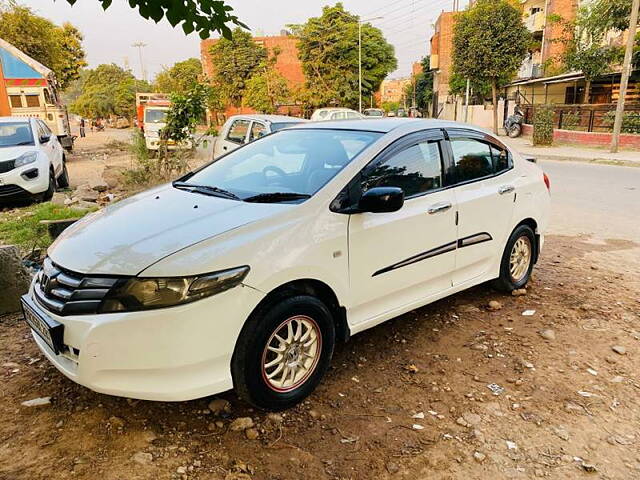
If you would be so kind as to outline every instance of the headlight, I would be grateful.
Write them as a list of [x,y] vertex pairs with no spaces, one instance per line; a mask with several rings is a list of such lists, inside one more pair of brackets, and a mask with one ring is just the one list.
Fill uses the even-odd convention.
[[30,152],[28,152],[15,159],[14,164],[15,168],[19,167],[35,162],[37,159],[38,153],[34,151]]
[[240,284],[249,272],[248,265],[227,270],[189,277],[145,278],[134,278],[124,281],[107,295],[101,308],[102,313],[125,311],[136,311],[168,307],[187,303],[223,292]]

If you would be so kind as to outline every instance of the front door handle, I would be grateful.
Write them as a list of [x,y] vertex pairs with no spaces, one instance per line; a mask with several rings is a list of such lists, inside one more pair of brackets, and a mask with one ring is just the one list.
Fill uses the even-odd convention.
[[502,195],[513,192],[515,189],[516,188],[512,185],[504,185],[500,187],[498,191],[499,194]]
[[428,212],[429,214],[433,214],[441,212],[448,210],[453,206],[450,202],[441,202],[432,205],[428,208]]

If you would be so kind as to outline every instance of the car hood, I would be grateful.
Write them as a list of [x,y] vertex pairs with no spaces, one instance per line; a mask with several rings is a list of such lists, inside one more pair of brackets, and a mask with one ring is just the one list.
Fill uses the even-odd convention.
[[17,158],[25,153],[32,151],[36,151],[38,149],[33,145],[26,145],[24,146],[14,146],[0,147],[0,161],[12,160]]
[[89,215],[66,229],[50,247],[48,253],[53,262],[64,268],[80,273],[91,274],[136,275],[154,263],[180,250],[234,229],[276,215],[292,205],[251,203],[204,195],[176,189],[169,184],[143,193],[122,201]]

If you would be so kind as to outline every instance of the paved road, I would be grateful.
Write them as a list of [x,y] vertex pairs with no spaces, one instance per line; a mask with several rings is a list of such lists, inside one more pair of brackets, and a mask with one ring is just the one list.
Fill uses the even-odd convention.
[[574,162],[541,161],[540,164],[550,177],[552,197],[552,214],[550,233],[568,234],[573,235],[582,233],[591,234],[602,239],[611,238],[631,240],[640,243],[640,168],[590,164]]

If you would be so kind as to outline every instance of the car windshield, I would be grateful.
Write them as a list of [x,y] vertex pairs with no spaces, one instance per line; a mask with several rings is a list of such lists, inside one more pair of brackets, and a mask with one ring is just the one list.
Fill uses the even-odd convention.
[[8,122],[6,123],[0,123],[0,147],[7,147],[25,145],[34,145],[34,140],[31,128],[28,122]]
[[365,113],[365,115],[373,117],[380,117],[384,116],[384,112],[381,110],[366,110]]
[[190,176],[182,183],[220,189],[232,194],[242,200],[257,201],[301,201],[315,193],[338,173],[359,153],[383,134],[377,132],[319,129],[283,130],[255,141],[235,150]]
[[166,116],[168,111],[167,109],[147,109],[145,113],[145,123],[165,123]]

